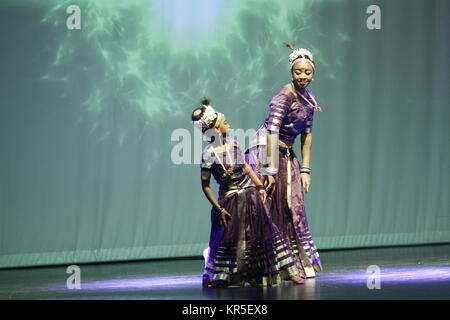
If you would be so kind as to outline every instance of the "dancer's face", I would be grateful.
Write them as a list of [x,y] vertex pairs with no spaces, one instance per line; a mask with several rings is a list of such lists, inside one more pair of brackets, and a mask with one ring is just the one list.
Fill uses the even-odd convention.
[[303,59],[296,63],[295,63],[292,69],[292,76],[294,84],[299,88],[305,88],[308,86],[312,79],[314,74],[314,71],[310,63],[307,62],[303,60]]
[[224,114],[220,113],[218,113],[218,118],[216,122],[215,127],[222,135],[226,135],[229,131],[230,130],[230,126],[228,123],[226,118]]

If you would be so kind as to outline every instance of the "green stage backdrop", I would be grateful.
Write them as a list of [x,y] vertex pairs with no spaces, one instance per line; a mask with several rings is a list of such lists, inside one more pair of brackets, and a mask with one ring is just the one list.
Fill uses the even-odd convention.
[[[305,197],[310,227],[318,249],[450,242],[449,195],[449,139],[450,1],[401,0],[279,1],[224,0],[46,1],[3,0],[0,5],[0,268],[10,267],[191,256],[199,256],[209,241],[210,206],[200,189],[199,164],[175,164],[171,159],[172,149],[179,143],[170,139],[174,130],[183,128],[193,135],[190,114],[204,95],[208,96],[216,108],[225,113],[234,128],[257,129],[268,113],[268,103],[279,88],[290,81],[287,42],[310,49],[315,57],[317,70],[312,87],[324,112],[315,114],[312,155],[312,189]],[[381,29],[369,29],[367,7],[377,4],[381,11]],[[76,11],[66,11],[71,4],[80,8],[80,29],[68,29],[76,20]],[[191,161],[199,160],[192,147]]]

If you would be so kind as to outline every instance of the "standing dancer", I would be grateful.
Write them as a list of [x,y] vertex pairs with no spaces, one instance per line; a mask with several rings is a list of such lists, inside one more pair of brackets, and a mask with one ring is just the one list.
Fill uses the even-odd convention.
[[[279,285],[284,279],[290,279],[297,284],[301,284],[305,281],[299,276],[299,271],[296,266],[295,259],[285,243],[280,233],[271,220],[264,203],[266,196],[265,187],[245,161],[236,140],[227,137],[230,127],[225,116],[221,113],[216,112],[209,104],[209,100],[203,100],[203,106],[194,110],[192,114],[193,124],[197,127],[209,138],[211,143],[202,155],[201,172],[201,179],[203,191],[213,207],[211,211],[211,230],[208,255],[203,276],[203,287],[225,287],[229,285],[239,285],[244,286],[247,281],[253,285],[274,286]],[[209,185],[211,173],[219,185],[219,199],[216,200]]]
[[[292,82],[282,87],[272,99],[269,105],[270,113],[252,140],[250,147],[246,154],[247,160],[267,188],[270,194],[270,215],[292,251],[296,259],[297,267],[301,270],[304,277],[314,277],[316,273],[322,270],[320,259],[309,230],[304,203],[304,191],[309,192],[311,182],[310,177],[310,153],[312,141],[312,126],[314,111],[323,111],[317,104],[314,93],[306,88],[313,79],[315,69],[315,65],[312,54],[307,49],[295,49],[292,45],[286,44],[293,51],[289,56],[291,68]],[[301,150],[302,162],[300,166],[293,148],[295,138],[301,134]]]

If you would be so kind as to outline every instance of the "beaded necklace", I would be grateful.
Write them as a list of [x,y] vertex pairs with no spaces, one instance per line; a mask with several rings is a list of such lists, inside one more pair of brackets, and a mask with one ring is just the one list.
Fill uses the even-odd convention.
[[211,147],[213,151],[215,156],[218,160],[220,164],[225,172],[226,175],[230,175],[232,173],[233,169],[233,164],[231,156],[229,152],[228,145],[226,141],[224,144],[228,159],[230,164],[230,168],[228,169],[226,169],[223,163],[217,153],[214,147],[212,145]]
[[313,96],[308,94],[310,96],[314,103],[314,105],[307,99],[306,98],[301,92],[298,92],[303,99],[312,107],[316,110],[320,110],[318,108],[317,103]]

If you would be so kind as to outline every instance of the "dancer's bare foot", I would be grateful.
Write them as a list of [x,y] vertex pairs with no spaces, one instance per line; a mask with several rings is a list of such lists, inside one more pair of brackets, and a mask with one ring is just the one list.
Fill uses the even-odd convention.
[[295,284],[304,284],[304,279],[300,277],[296,276],[293,277],[292,276],[290,280]]

